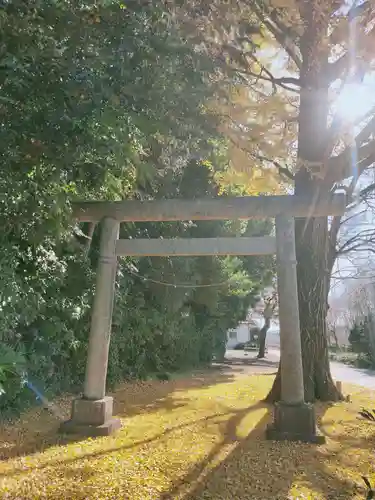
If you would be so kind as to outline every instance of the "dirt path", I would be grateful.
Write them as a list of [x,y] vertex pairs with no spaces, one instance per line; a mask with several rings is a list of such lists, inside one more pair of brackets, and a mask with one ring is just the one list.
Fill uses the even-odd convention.
[[[278,349],[269,349],[266,359],[258,360],[255,352],[247,352],[242,351],[228,350],[226,354],[226,361],[222,366],[225,371],[234,375],[246,375],[266,373],[269,374],[277,372],[280,357],[280,353]],[[357,368],[340,363],[331,361],[330,364],[332,376],[336,380],[364,387],[371,390],[375,390],[375,371],[371,370]]]
[[242,351],[229,351],[226,356],[225,362],[215,364],[216,367],[229,375],[235,376],[246,375],[273,374],[276,374],[278,368],[279,360],[272,355],[268,358],[260,360],[256,358],[256,353],[252,352],[246,353]]

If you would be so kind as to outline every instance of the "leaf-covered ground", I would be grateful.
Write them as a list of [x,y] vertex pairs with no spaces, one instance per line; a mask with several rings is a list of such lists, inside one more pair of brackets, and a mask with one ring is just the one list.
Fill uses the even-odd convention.
[[372,407],[374,395],[360,388],[346,387],[352,395],[352,402],[329,406],[318,405],[317,410],[321,430],[328,436],[324,446],[269,442],[264,439],[264,429],[270,418],[270,410],[260,402],[271,385],[273,375],[232,376],[217,371],[166,382],[124,384],[115,393],[116,411],[123,421],[123,428],[114,436],[92,440],[63,439],[56,434],[59,418],[69,415],[69,398],[55,402],[54,416],[41,409],[29,411],[17,423],[0,427],[0,499],[109,499],[154,500],[173,499],[298,499],[364,499],[361,475],[372,476],[375,468],[375,426],[357,419],[357,411],[363,406]]

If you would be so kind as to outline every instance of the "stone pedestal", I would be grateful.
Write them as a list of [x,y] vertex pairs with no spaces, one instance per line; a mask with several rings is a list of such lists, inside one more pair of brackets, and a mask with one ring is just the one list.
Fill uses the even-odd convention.
[[78,434],[88,436],[106,436],[111,434],[120,428],[121,424],[120,420],[113,417],[113,398],[107,396],[99,400],[77,399],[73,401],[71,416],[70,420],[63,423],[60,428],[61,433]]
[[275,404],[274,413],[274,421],[267,429],[266,433],[267,439],[278,441],[297,441],[309,443],[322,444],[325,442],[325,437],[317,431],[315,417],[314,406],[306,403],[292,404],[288,404],[280,402]]

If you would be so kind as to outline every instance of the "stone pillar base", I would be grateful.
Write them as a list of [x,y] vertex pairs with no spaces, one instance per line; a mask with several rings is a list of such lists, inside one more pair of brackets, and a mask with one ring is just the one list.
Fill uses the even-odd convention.
[[321,444],[325,443],[325,436],[319,433],[316,427],[314,406],[306,403],[294,405],[290,405],[281,402],[275,404],[274,415],[274,422],[266,429],[266,436],[268,440],[283,441],[299,441],[309,443]]
[[71,419],[63,423],[60,427],[60,433],[78,434],[84,436],[108,436],[117,430],[121,427],[121,423],[119,419],[113,418],[113,397],[104,397],[103,399],[97,400],[87,400],[82,398],[74,400],[72,406]]

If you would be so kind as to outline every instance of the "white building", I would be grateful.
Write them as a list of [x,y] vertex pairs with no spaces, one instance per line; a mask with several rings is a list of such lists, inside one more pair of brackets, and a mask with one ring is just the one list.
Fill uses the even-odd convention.
[[[254,308],[250,309],[248,312],[246,320],[239,323],[236,328],[229,330],[227,334],[227,349],[233,349],[237,345],[246,343],[250,341],[251,332],[254,329],[261,329],[264,324],[264,317],[263,315],[265,307],[265,302],[264,298],[272,296],[275,292],[274,287],[269,287],[264,290],[263,295],[257,303]],[[278,348],[280,346],[279,329],[278,316],[276,307],[275,314],[275,319],[271,320],[271,326],[267,333],[266,342],[266,347],[274,347]]]
[[[239,323],[237,327],[228,331],[227,336],[227,349],[232,349],[238,344],[247,343],[250,339],[250,329],[257,327],[260,329],[263,325],[264,320],[260,315],[259,319],[258,317],[254,317],[250,320],[244,321]],[[277,321],[272,321],[271,326],[267,333],[266,342],[267,347],[273,347],[278,348],[280,345],[279,326]]]
[[228,331],[227,338],[227,349],[233,349],[237,344],[242,343],[247,343],[250,339],[250,326],[248,321],[243,321],[238,324],[236,328]]

